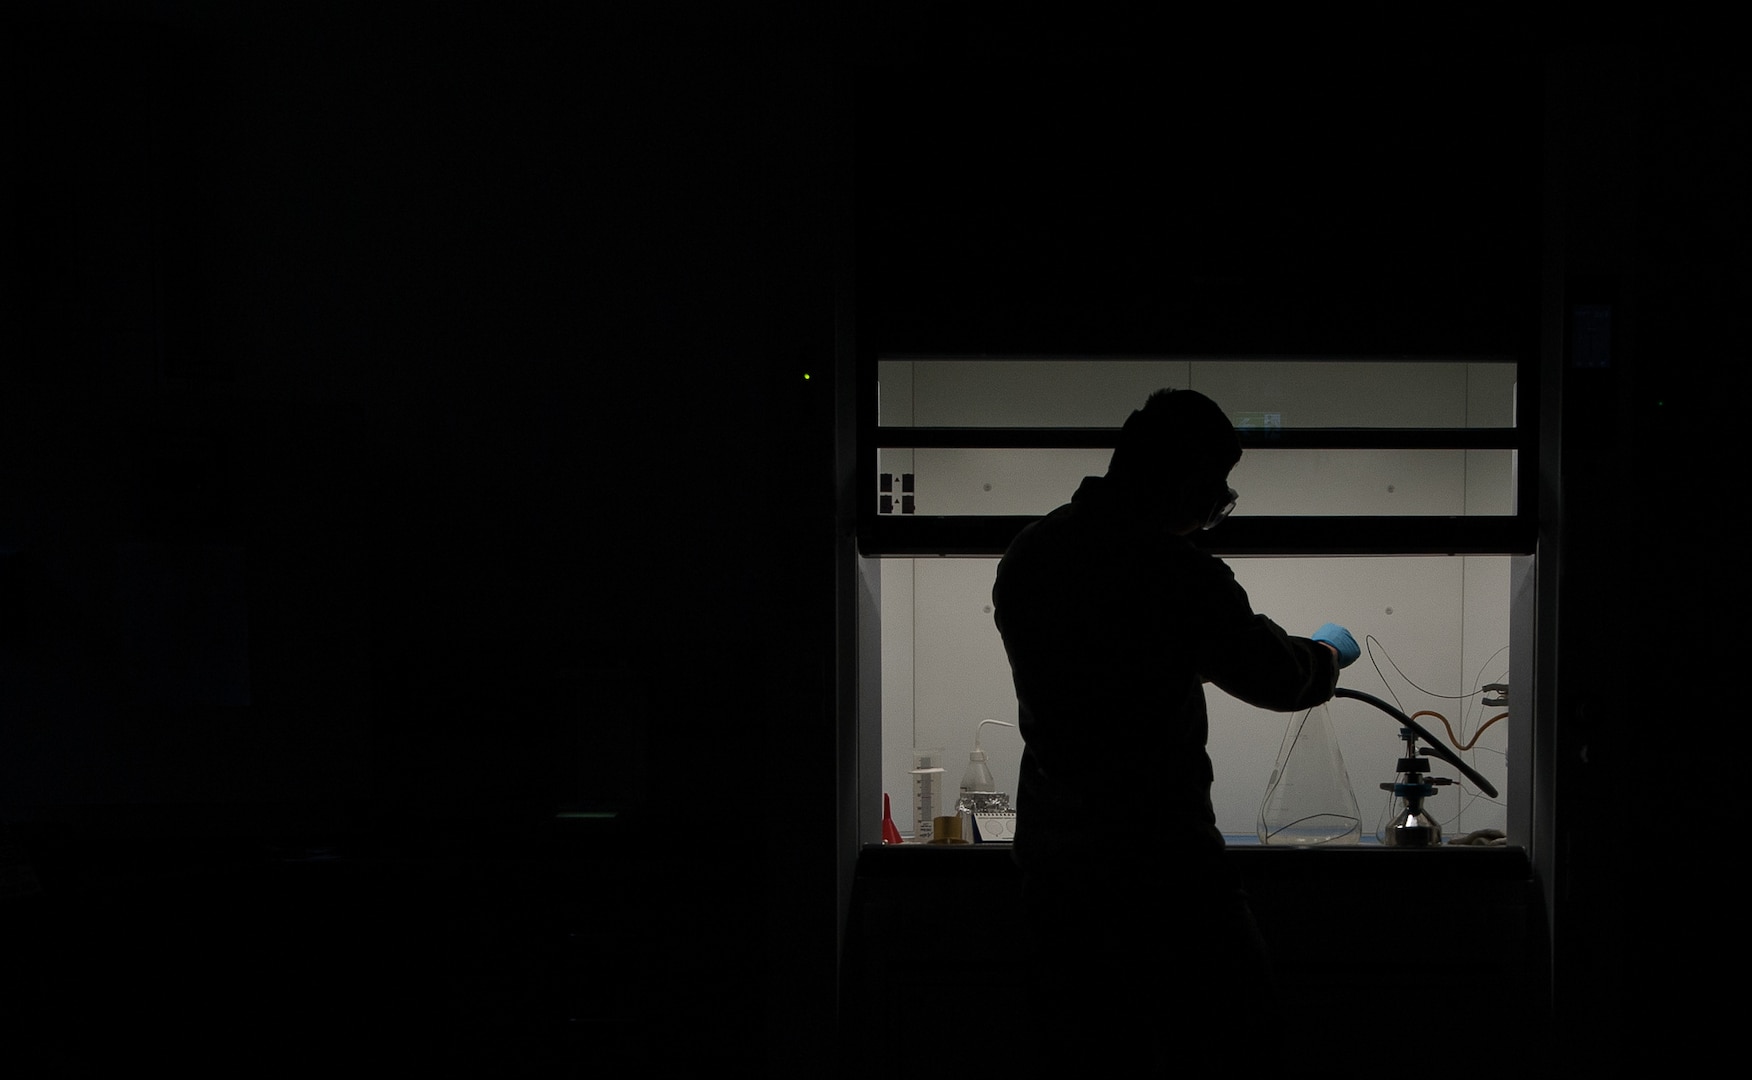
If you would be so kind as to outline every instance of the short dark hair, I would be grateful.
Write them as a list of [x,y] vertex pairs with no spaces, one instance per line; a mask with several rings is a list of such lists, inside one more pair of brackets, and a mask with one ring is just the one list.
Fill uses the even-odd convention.
[[1130,483],[1146,486],[1203,484],[1224,479],[1243,454],[1239,439],[1226,413],[1210,398],[1194,390],[1165,388],[1152,393],[1143,406],[1128,417],[1109,463],[1108,475]]

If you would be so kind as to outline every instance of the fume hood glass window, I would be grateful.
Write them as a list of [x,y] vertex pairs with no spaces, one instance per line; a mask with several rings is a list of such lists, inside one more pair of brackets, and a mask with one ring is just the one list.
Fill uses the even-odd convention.
[[1215,399],[1241,426],[1338,428],[1513,428],[1515,421],[1516,362],[1508,358],[1472,360],[1180,360],[888,359],[878,362],[879,422],[882,426],[945,427],[1116,427],[1155,390],[1166,387],[1195,389]]
[[[1154,391],[1163,387],[1194,388],[1217,400],[1239,429],[1263,432],[1317,431],[1355,433],[1363,448],[1249,448],[1230,479],[1242,496],[1236,515],[1491,516],[1515,513],[1516,451],[1507,446],[1483,448],[1374,446],[1380,432],[1459,431],[1513,433],[1517,366],[1511,361],[1191,361],[907,360],[879,362],[878,427],[892,430],[876,451],[883,512],[932,516],[1044,514],[1067,500],[1082,477],[1105,472],[1110,446],[1051,446],[1053,430],[1115,429]],[[1037,429],[1011,445],[982,446],[964,429]],[[931,438],[960,429],[954,440]]]
[[[1228,479],[1240,495],[1234,516],[1437,516],[1506,515],[1514,513],[1514,450],[1276,450],[1249,448]],[[1083,477],[1105,473],[1110,449],[966,448],[887,448],[878,451],[879,494],[889,495],[888,512],[927,515],[1042,515],[1068,501]]]
[[[1441,761],[1433,761],[1430,776],[1452,778],[1424,804],[1447,840],[1507,832],[1509,735],[1514,722],[1505,705],[1509,683],[1510,560],[1508,556],[1237,558],[1227,560],[1258,610],[1301,635],[1332,619],[1351,628],[1365,651],[1343,674],[1339,684],[1391,703],[1441,740],[1497,789],[1492,798]],[[1021,755],[1015,692],[990,605],[996,558],[887,558],[880,574],[883,780],[899,831],[913,837],[912,772],[918,750],[938,752],[947,793],[952,797],[977,739],[998,791],[1014,796]],[[1217,824],[1233,844],[1256,844],[1260,809],[1296,714],[1268,713],[1207,688]],[[1380,784],[1393,782],[1404,747],[1398,724],[1384,712],[1355,700],[1336,699],[1327,706],[1343,768],[1360,814],[1363,844],[1380,842],[1396,803]],[[1121,757],[1115,766],[1136,771],[1124,782],[1150,785],[1150,763]],[[1146,832],[1149,822],[1120,822],[1114,826]]]

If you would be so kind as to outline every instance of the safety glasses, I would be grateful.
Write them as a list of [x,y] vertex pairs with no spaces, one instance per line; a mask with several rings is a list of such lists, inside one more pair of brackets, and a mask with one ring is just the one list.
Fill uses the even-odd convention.
[[1224,521],[1234,510],[1238,499],[1238,493],[1232,488],[1226,488],[1226,494],[1224,499],[1214,504],[1202,528],[1208,531]]

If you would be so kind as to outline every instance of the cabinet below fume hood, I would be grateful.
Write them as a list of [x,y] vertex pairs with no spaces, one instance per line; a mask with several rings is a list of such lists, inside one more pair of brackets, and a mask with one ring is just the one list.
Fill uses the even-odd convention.
[[[1516,846],[1448,846],[1414,849],[1366,845],[1321,848],[1229,847],[1276,965],[1280,1017],[1260,1016],[1259,1022],[1319,1033],[1298,1045],[1298,1055],[1315,1075],[1367,1075],[1425,1033],[1466,1030],[1497,1032],[1515,1046],[1518,1065],[1541,1058],[1550,1005],[1545,924],[1527,852]],[[946,1076],[966,1075],[975,1068],[1013,1075],[1022,1067],[1013,995],[1021,986],[1020,920],[1016,900],[1019,879],[1009,845],[869,845],[860,851],[841,965],[842,1013],[849,1027],[869,1076],[896,1076],[908,1069]],[[941,1024],[921,1024],[924,1014],[941,1015]],[[1395,1008],[1408,1008],[1412,1015],[1395,1019]]]

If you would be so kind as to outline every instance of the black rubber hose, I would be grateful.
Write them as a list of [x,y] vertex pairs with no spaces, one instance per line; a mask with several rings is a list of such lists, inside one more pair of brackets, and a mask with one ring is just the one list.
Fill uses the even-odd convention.
[[1368,703],[1383,711],[1414,732],[1425,742],[1429,744],[1428,751],[1460,770],[1471,782],[1489,797],[1498,797],[1497,788],[1445,746],[1432,734],[1398,709],[1384,701],[1369,694],[1339,686],[1334,692],[1335,697],[1348,698]]

